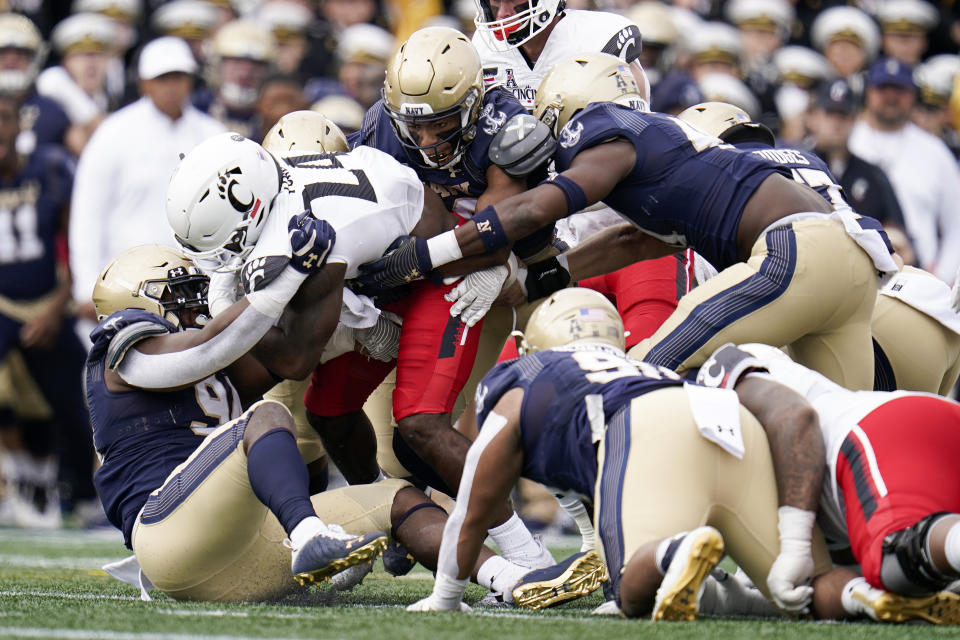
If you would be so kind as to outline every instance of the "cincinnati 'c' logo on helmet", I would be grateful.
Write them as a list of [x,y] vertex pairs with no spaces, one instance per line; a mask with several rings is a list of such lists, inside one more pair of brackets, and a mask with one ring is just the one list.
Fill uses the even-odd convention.
[[242,213],[247,212],[253,204],[255,199],[254,194],[247,189],[241,188],[241,194],[245,194],[249,199],[245,202],[241,199],[236,192],[237,188],[241,186],[236,176],[242,175],[242,170],[238,166],[218,174],[217,187],[219,195],[221,199],[226,199],[235,210]]

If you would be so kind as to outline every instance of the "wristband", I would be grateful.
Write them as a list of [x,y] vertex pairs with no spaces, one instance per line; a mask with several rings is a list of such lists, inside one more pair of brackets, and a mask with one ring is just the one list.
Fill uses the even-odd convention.
[[436,268],[440,266],[462,258],[462,252],[455,235],[455,230],[450,230],[430,238],[426,241],[432,268]]
[[541,182],[538,186],[545,184],[553,185],[561,190],[566,198],[568,210],[567,215],[575,213],[584,209],[588,205],[588,200],[582,188],[575,182],[562,174],[559,174]]
[[487,253],[493,253],[500,249],[509,246],[509,241],[504,230],[495,208],[491,205],[474,215],[473,221],[476,225],[477,231],[483,244]]
[[436,576],[432,594],[443,608],[453,610],[458,609],[464,592],[468,583],[467,579],[459,579],[453,578],[439,571]]
[[288,265],[278,276],[263,289],[247,294],[246,298],[251,306],[260,313],[271,318],[279,318],[287,304],[296,293],[300,285],[306,278],[308,274],[299,271],[293,267]]
[[781,552],[800,552],[809,553],[812,539],[812,532],[816,517],[814,512],[787,505],[778,508],[778,528],[781,547]]

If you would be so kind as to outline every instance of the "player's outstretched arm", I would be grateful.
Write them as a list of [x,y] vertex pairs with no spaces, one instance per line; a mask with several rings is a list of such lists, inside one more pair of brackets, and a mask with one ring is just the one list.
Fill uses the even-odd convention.
[[460,608],[463,593],[490,526],[502,508],[521,473],[523,457],[520,439],[519,419],[523,393],[520,388],[505,393],[488,415],[468,452],[457,496],[456,506],[446,523],[440,550],[433,594],[408,608],[414,611],[454,610]]

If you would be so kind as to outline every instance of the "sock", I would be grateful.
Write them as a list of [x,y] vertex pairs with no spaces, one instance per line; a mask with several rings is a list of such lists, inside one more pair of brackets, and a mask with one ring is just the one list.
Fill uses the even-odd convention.
[[657,568],[661,575],[665,574],[672,561],[674,554],[688,532],[683,532],[672,537],[662,540],[658,546],[655,555],[655,563]]
[[247,454],[247,465],[249,481],[257,498],[273,512],[289,536],[293,528],[304,519],[316,515],[309,497],[309,475],[297,448],[295,436],[287,429],[275,429],[264,435],[251,446]]
[[960,573],[960,521],[952,525],[945,538],[945,554],[948,563],[955,573]]
[[581,551],[587,551],[595,548],[595,531],[586,508],[581,500],[575,495],[568,494],[564,495],[560,494],[555,496],[559,504],[570,517],[574,520],[583,539],[581,549]]
[[478,570],[477,583],[492,591],[502,593],[505,601],[512,602],[512,589],[520,579],[530,571],[529,569],[512,563],[500,556],[494,555],[483,563]]
[[516,513],[515,511],[510,518],[502,525],[489,529],[488,533],[500,549],[502,556],[511,561],[524,560],[537,560],[547,552],[544,547],[537,542]]
[[289,533],[290,542],[294,549],[300,549],[308,541],[326,528],[325,524],[316,516],[309,516],[300,521]]
[[[866,615],[875,619],[875,613],[872,607],[867,603],[872,603],[884,593],[881,590],[871,587],[863,577],[858,577],[849,581],[843,588],[841,598],[842,605],[845,611],[854,616]],[[858,594],[860,598],[855,598],[853,594]]]

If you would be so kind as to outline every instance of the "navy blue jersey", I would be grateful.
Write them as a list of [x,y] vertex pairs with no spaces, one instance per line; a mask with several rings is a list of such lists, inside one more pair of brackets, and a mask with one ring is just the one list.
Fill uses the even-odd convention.
[[779,147],[773,148],[766,144],[758,142],[744,142],[734,145],[739,149],[747,151],[757,156],[786,167],[794,180],[815,190],[834,208],[849,206],[842,194],[842,187],[825,162],[816,154],[810,151],[794,148]]
[[61,229],[61,215],[70,200],[75,166],[74,160],[63,148],[53,145],[41,145],[29,156],[23,169],[10,179],[0,179],[0,295],[13,299],[24,300],[37,298],[52,291],[57,284],[55,242],[56,235]]
[[94,482],[109,521],[123,531],[126,546],[130,547],[134,522],[150,493],[159,488],[174,468],[185,461],[215,427],[240,416],[239,395],[225,374],[220,372],[185,389],[163,392],[135,390],[119,393],[108,390],[103,379],[108,358],[119,345],[110,342],[129,340],[131,327],[146,338],[151,332],[162,333],[176,331],[172,324],[152,313],[131,308],[112,314],[91,333],[92,347],[85,366],[84,384],[95,448],[103,463],[94,475]]
[[19,114],[20,118],[21,135],[28,135],[31,131],[36,145],[48,144],[65,145],[65,137],[70,124],[69,118],[57,102],[34,91],[21,105]]
[[433,168],[426,164],[420,151],[402,146],[382,99],[372,106],[365,116],[361,130],[348,137],[351,147],[362,145],[373,147],[390,155],[400,162],[413,168],[424,183],[441,196],[449,211],[454,211],[456,200],[460,198],[476,198],[487,189],[486,174],[490,164],[488,152],[491,141],[506,121],[514,115],[527,112],[520,102],[505,90],[499,87],[486,90],[476,128],[476,134],[460,161],[453,167],[442,169]]
[[625,138],[636,148],[636,162],[632,170],[602,201],[629,219],[640,228],[670,244],[692,247],[720,270],[738,262],[736,234],[744,206],[763,180],[775,172],[791,177],[786,168],[750,153],[738,150],[666,114],[641,112],[608,102],[592,104],[571,119],[560,132],[556,161],[557,172],[561,172],[569,168],[575,156],[583,150],[616,137]]
[[635,397],[661,388],[684,384],[674,372],[631,359],[618,350],[601,344],[589,344],[556,348],[500,363],[486,375],[477,390],[476,402],[477,424],[481,425],[502,396],[513,388],[522,388],[524,392],[521,411],[521,431],[524,451],[523,476],[555,489],[576,491],[584,496],[592,497],[597,471],[594,442],[598,440],[608,420]]

